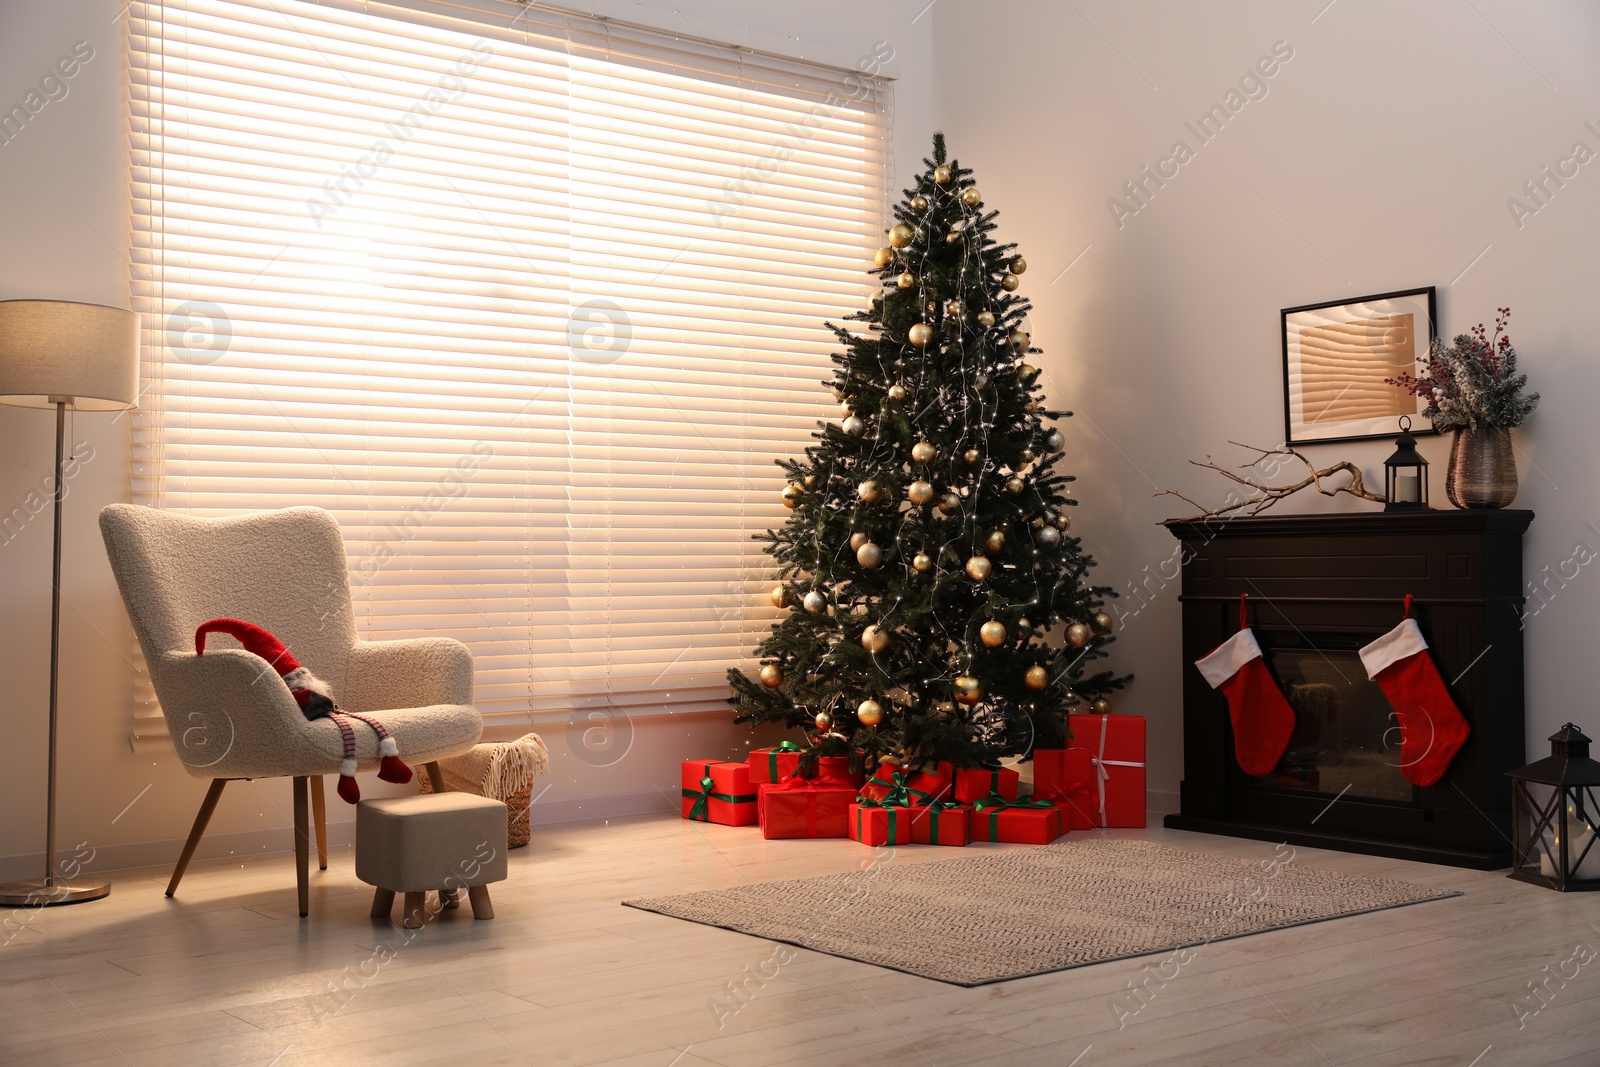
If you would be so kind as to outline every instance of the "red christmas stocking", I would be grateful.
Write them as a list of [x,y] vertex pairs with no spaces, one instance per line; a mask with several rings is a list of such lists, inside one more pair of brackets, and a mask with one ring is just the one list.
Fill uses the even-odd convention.
[[1406,618],[1400,625],[1358,651],[1368,676],[1380,686],[1399,719],[1402,737],[1400,769],[1407,780],[1420,787],[1432,786],[1441,779],[1454,756],[1467,739],[1471,731],[1447,691],[1416,621],[1409,617],[1411,597],[1406,597]]
[[1211,687],[1221,689],[1227,698],[1234,736],[1236,761],[1245,773],[1258,777],[1271,773],[1284,753],[1294,729],[1295,719],[1293,711],[1266,668],[1259,645],[1246,623],[1245,597],[1240,598],[1240,631],[1195,664]]

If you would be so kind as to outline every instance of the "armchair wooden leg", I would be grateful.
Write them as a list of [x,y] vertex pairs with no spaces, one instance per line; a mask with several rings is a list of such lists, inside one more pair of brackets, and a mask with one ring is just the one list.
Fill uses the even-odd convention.
[[215,809],[228,779],[219,779],[213,780],[198,812],[189,835],[168,885],[165,895],[170,898],[174,896],[180,882]]
[[423,765],[428,776],[433,793],[442,793],[446,791],[441,771],[436,761],[430,761]]
[[326,811],[325,794],[322,775],[310,776],[311,806],[315,832],[318,857],[319,869],[325,871],[328,866],[327,852]]
[[295,850],[299,914],[303,918],[309,914],[309,855],[310,837],[308,825],[308,776],[293,776],[293,798]]

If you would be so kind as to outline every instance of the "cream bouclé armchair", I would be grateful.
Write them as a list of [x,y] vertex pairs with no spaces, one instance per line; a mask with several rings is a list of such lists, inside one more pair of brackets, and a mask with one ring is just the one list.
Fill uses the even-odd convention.
[[[483,720],[472,704],[473,666],[467,646],[447,637],[373,642],[357,640],[341,531],[330,513],[307,506],[220,519],[194,517],[130,504],[111,504],[99,514],[103,540],[178,756],[191,775],[212,780],[166,891],[173,896],[228,780],[292,776],[299,913],[308,915],[309,867],[308,788],[314,812],[320,868],[326,869],[325,803],[321,775],[337,773],[344,752],[339,731],[329,718],[307,721],[289,690],[266,661],[214,635],[203,656],[195,654],[194,629],[211,618],[234,617],[263,626],[277,636],[303,665],[329,684],[341,708],[378,718],[396,739],[403,759],[437,776],[436,759],[468,751],[480,738]],[[378,765],[378,738],[357,722],[357,765],[364,770]]]

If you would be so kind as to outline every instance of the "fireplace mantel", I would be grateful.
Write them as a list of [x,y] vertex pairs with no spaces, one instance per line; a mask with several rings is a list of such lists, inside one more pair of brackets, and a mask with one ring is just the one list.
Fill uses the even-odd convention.
[[[1180,813],[1165,818],[1168,826],[1491,870],[1510,863],[1510,788],[1504,772],[1524,764],[1521,538],[1534,514],[1521,510],[1371,512],[1179,521],[1166,524],[1182,548],[1184,767]],[[1398,734],[1381,694],[1354,665],[1354,649],[1398,624],[1406,594],[1452,695],[1472,733],[1439,783],[1424,789],[1410,786],[1398,772]],[[1236,631],[1241,593],[1249,594],[1251,623],[1281,684],[1299,701],[1296,737],[1273,775],[1250,778],[1236,764],[1226,701],[1192,665]]]

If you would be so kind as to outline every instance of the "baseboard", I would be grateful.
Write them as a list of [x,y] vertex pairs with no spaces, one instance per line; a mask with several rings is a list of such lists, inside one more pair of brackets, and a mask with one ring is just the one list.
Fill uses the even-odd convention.
[[1152,813],[1165,814],[1176,813],[1181,810],[1180,793],[1174,792],[1147,790],[1147,810]]

